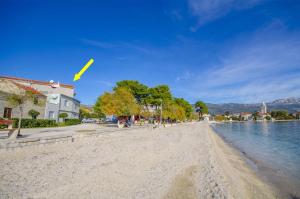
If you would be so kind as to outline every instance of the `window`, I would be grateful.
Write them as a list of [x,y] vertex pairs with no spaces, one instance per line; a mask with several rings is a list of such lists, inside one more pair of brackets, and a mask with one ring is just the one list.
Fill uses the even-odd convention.
[[36,106],[39,102],[39,98],[35,96],[33,99],[34,106],[35,104]]
[[49,111],[49,119],[54,119],[55,114],[54,111]]
[[65,107],[69,106],[69,104],[68,100],[64,100],[64,105]]
[[10,119],[11,118],[12,108],[9,108],[5,107],[4,110],[3,118],[9,118]]

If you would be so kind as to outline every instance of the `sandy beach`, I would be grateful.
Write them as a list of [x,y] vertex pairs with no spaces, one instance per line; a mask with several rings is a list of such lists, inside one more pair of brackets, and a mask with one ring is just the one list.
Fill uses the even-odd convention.
[[239,154],[214,133],[207,123],[187,123],[165,128],[153,129],[149,128],[107,133],[97,137],[88,137],[72,143],[63,143],[41,146],[32,146],[13,150],[13,151],[0,151],[0,198],[107,198],[116,199],[120,198],[163,199],[169,199],[220,198],[277,198],[275,190],[257,177]]

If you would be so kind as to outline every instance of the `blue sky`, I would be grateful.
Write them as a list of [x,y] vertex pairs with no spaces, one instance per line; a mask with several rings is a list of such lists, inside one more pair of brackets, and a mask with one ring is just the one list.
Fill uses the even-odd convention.
[[[175,96],[186,98],[192,103],[198,100],[215,103],[234,102],[252,102],[271,101],[278,98],[293,97],[300,97],[300,1],[284,0],[280,1],[260,0],[208,0],[132,1],[85,1],[81,0],[69,1],[59,1],[1,0],[0,5],[0,74],[48,81],[52,79],[63,83],[74,84],[78,98],[82,103],[91,104],[105,91],[110,91],[115,82],[126,79],[134,79],[150,86],[167,83]],[[73,77],[90,58],[94,58],[94,63],[78,82],[72,83]]]

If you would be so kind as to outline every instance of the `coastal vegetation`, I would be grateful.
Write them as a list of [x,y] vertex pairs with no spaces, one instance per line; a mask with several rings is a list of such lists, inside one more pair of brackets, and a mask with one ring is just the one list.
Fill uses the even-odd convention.
[[226,121],[226,117],[223,115],[217,115],[214,117],[215,121]]
[[198,107],[200,107],[200,109],[203,115],[204,114],[208,114],[208,108],[206,104],[202,101],[197,101],[195,104],[196,109]]
[[[95,104],[94,109],[95,113],[100,114],[120,116],[126,116],[137,115],[140,117],[148,118],[151,117],[160,118],[160,114],[162,114],[162,119],[167,120],[183,121],[188,120],[195,119],[195,116],[193,106],[187,101],[183,98],[177,98],[173,96],[170,89],[168,85],[158,85],[154,87],[149,87],[137,81],[133,80],[124,80],[116,83],[116,86],[114,87],[112,92],[105,92],[103,95],[99,96]],[[202,101],[201,107],[203,107],[204,112],[207,113],[208,111],[206,106]]]
[[80,106],[79,115],[79,119],[81,120],[85,118],[102,118],[106,116],[103,114],[101,114],[95,113],[92,107],[90,108],[87,107],[83,105]]
[[139,109],[138,105],[135,101],[134,97],[130,90],[125,87],[121,87],[114,89],[112,93],[106,92],[101,96],[100,96],[96,103],[94,108],[96,113],[97,112],[101,112],[110,115],[123,116],[134,115],[138,113]]
[[287,120],[296,119],[296,117],[291,114],[287,113],[289,112],[285,110],[279,110],[277,111],[272,111],[271,114],[272,118],[275,118],[277,120]]
[[248,120],[259,121],[263,120],[270,121],[290,120],[295,120],[300,119],[300,114],[299,112],[295,113],[290,113],[286,110],[276,110],[274,111],[269,112],[271,113],[262,114],[258,111],[256,111],[252,113],[240,113],[232,114],[228,111],[225,111],[224,114],[220,114],[216,115],[213,116],[216,121],[250,121]]
[[200,118],[202,118],[203,114],[208,114],[208,109],[207,105],[203,102],[202,101],[197,101],[195,104],[195,108],[197,113],[198,111],[199,117],[198,115],[200,121]]

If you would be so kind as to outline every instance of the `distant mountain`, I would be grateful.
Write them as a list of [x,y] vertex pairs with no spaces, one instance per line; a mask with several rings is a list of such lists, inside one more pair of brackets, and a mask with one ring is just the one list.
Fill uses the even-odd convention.
[[296,104],[300,103],[300,98],[288,98],[286,99],[278,99],[272,102],[274,104]]
[[[232,103],[217,104],[207,103],[207,104],[210,114],[224,114],[227,110],[231,113],[250,112],[260,111],[261,104],[259,103],[248,104]],[[278,99],[271,102],[266,103],[268,110],[268,112],[274,110],[286,110],[291,113],[300,111],[300,98],[288,98],[286,99]]]

